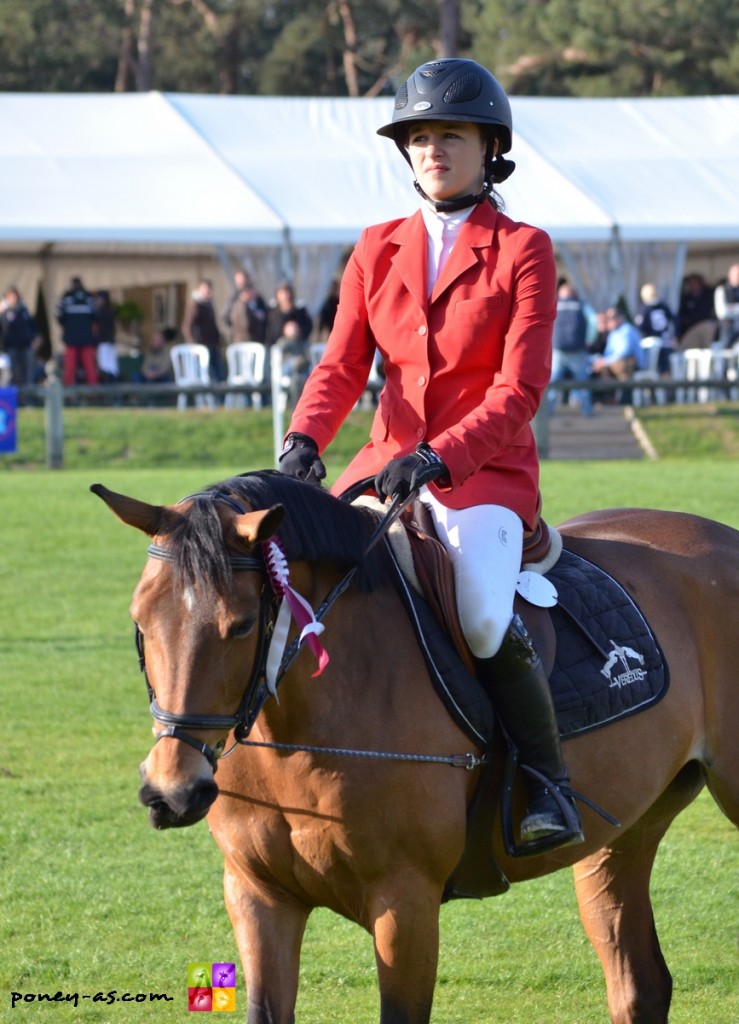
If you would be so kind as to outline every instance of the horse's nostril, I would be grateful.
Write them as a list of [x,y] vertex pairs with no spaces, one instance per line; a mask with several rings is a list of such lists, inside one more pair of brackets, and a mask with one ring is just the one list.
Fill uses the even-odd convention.
[[141,786],[139,793],[140,802],[146,807],[150,809],[152,821],[158,827],[182,826],[192,824],[200,820],[217,797],[218,789],[215,783],[209,780],[201,780],[188,787],[182,787],[166,793],[148,783]]

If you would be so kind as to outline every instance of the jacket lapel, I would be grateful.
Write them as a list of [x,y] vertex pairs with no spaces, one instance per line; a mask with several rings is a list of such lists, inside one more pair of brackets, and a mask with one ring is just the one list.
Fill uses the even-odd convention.
[[496,210],[487,202],[483,202],[476,207],[462,227],[449,257],[436,282],[430,298],[431,303],[435,302],[464,272],[486,258],[484,250],[491,247],[496,218]]
[[404,284],[420,308],[425,310],[427,306],[427,266],[428,262],[426,229],[420,209],[410,217],[401,222],[391,236],[390,241],[399,247],[392,261]]

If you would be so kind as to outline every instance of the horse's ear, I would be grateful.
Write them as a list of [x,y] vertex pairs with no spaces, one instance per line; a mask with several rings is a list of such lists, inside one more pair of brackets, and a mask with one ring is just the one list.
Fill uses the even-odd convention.
[[122,522],[140,530],[150,536],[169,533],[176,522],[181,518],[173,509],[162,506],[156,506],[112,491],[100,484],[92,484],[90,490],[101,498]]
[[284,516],[284,506],[276,505],[266,510],[248,512],[236,517],[233,524],[235,530],[239,537],[252,546],[265,541],[275,534],[281,523]]

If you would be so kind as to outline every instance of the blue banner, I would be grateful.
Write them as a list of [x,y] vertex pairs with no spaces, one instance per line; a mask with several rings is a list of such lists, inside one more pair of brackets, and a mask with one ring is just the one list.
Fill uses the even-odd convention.
[[17,418],[18,396],[17,388],[11,387],[0,388],[0,453],[15,453],[17,449]]

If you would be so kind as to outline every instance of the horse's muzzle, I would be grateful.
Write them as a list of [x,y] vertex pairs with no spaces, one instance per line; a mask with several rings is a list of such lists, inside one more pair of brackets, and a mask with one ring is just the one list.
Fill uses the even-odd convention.
[[214,781],[205,779],[197,779],[191,785],[178,787],[170,792],[164,792],[144,780],[139,792],[139,799],[144,806],[149,808],[149,817],[151,825],[158,829],[184,827],[195,824],[205,816],[218,794],[218,788]]

